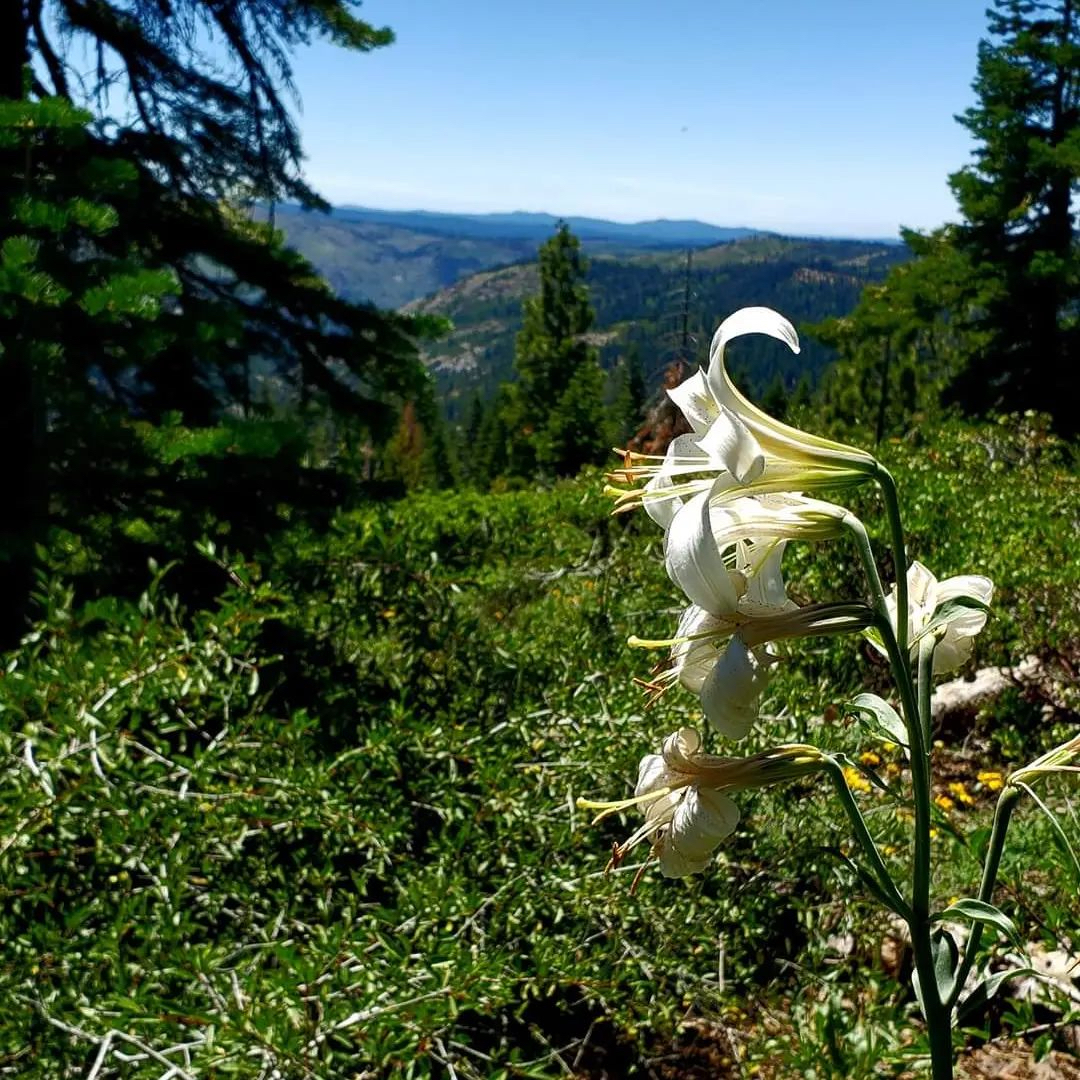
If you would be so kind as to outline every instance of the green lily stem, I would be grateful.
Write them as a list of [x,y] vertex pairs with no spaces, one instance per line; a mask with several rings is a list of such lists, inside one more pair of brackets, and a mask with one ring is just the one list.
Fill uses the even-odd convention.
[[916,820],[912,894],[912,919],[909,923],[931,1053],[933,1080],[951,1080],[953,1073],[951,1005],[942,999],[937,979],[931,941],[930,898],[931,870],[931,826],[930,709],[935,638],[929,635],[920,641],[918,669],[919,677],[919,708],[906,719],[911,747],[912,778]]
[[[978,899],[986,903],[991,903],[1011,816],[1021,794],[1021,789],[1006,785],[998,799],[991,834],[985,858]],[[963,959],[957,973],[954,986],[945,1005],[951,1009],[956,1003],[976,960],[984,925],[982,922],[972,922],[963,950]]]
[[844,525],[852,534],[871,594],[872,607],[879,621],[891,625],[885,594],[867,531],[860,519],[848,511],[842,519]]
[[[933,1080],[953,1080],[951,1005],[942,1001],[938,987],[931,942],[930,895],[931,865],[930,833],[931,829],[931,806],[930,757],[928,741],[924,736],[925,725],[921,715],[907,665],[900,651],[891,622],[886,618],[878,620],[878,629],[886,648],[901,701],[909,743],[915,825],[909,928],[930,1046]],[[928,670],[920,688],[929,687],[934,641],[931,635],[920,642],[920,661],[924,650],[929,652],[929,660],[919,666]],[[924,694],[929,708],[929,693],[927,689]]]
[[890,533],[897,593],[896,634],[904,664],[907,669],[909,619],[906,548],[896,483],[890,472],[878,462],[874,475],[884,500]]
[[922,729],[924,747],[929,755],[932,749],[932,710],[933,664],[936,641],[934,635],[930,634],[920,639],[918,657],[918,706]]
[[908,629],[908,606],[905,547],[894,482],[886,470],[880,468],[878,476],[888,510],[894,557],[898,567],[897,582],[896,628],[891,619],[879,573],[865,526],[853,515],[847,515],[844,522],[852,532],[872,595],[876,626],[886,650],[901,702],[908,735],[915,823],[911,897],[906,917],[910,932],[930,1045],[933,1080],[953,1080],[953,1061],[951,1031],[951,1006],[943,1002],[938,988],[931,943],[930,898],[931,858],[930,840],[931,820],[931,799],[929,729],[929,709],[934,639],[932,635],[920,642],[920,660],[926,650],[925,675],[919,681],[926,708],[921,710],[912,680],[906,645]]
[[829,758],[827,769],[837,789],[841,802],[850,821],[857,840],[863,850],[878,885],[889,900],[891,909],[907,921],[911,918],[910,908],[890,875],[847,782],[842,766],[836,759]]

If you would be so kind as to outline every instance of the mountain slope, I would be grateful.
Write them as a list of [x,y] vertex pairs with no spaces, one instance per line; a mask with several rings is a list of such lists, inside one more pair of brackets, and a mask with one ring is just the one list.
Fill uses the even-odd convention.
[[[600,349],[602,363],[611,367],[620,356],[636,352],[650,386],[659,385],[665,366],[681,352],[683,296],[688,282],[687,327],[691,357],[703,361],[714,329],[727,314],[741,306],[764,305],[777,309],[799,325],[850,312],[865,284],[881,279],[889,268],[908,257],[905,247],[878,242],[791,239],[760,235],[694,252],[688,275],[685,253],[639,254],[624,258],[592,257],[588,280],[597,317],[592,339]],[[520,326],[521,300],[538,290],[537,264],[529,262],[475,274],[434,295],[408,305],[408,310],[448,316],[456,328],[447,338],[428,347],[425,355],[436,374],[449,418],[459,418],[472,396],[489,397],[500,382],[513,378],[514,339]],[[732,345],[733,367],[747,390],[758,395],[779,376],[790,389],[805,372],[814,381],[832,358],[828,351],[809,340],[797,356],[771,340],[753,337]]]
[[[341,296],[351,300],[366,300],[382,307],[396,308],[445,287],[477,271],[532,259],[560,219],[548,214],[452,215],[421,211],[409,212],[381,211],[344,207],[327,214],[307,212],[288,205],[275,208],[275,223],[285,233],[288,243],[311,261]],[[749,229],[728,229],[697,222],[654,221],[630,225],[587,218],[572,218],[567,221],[590,254],[632,255],[645,250],[661,250],[710,245],[751,234]]]

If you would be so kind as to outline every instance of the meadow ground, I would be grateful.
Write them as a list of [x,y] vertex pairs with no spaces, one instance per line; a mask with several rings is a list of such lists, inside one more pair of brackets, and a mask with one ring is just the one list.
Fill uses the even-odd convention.
[[[3,798],[0,807],[0,1074],[42,1077],[664,1077],[866,1077],[922,1075],[925,1051],[903,942],[849,869],[850,836],[830,790],[810,780],[738,797],[743,819],[706,874],[673,882],[648,869],[631,892],[643,850],[606,875],[608,851],[636,827],[633,812],[592,825],[575,798],[618,798],[631,792],[639,759],[677,726],[700,723],[695,698],[675,688],[649,711],[632,679],[645,676],[656,657],[626,647],[626,637],[672,634],[682,601],[663,571],[659,531],[645,518],[610,517],[598,474],[543,490],[429,493],[339,516],[326,534],[300,528],[259,561],[204,548],[203,573],[218,581],[218,601],[191,611],[174,599],[180,568],[150,567],[141,598],[82,600],[70,582],[85,554],[58,542],[39,626],[9,658],[0,687]],[[1080,606],[1080,475],[1066,450],[1028,423],[942,429],[937,435],[881,449],[899,483],[912,553],[940,575],[981,571],[997,583],[992,619],[979,639],[973,669],[1038,657],[1040,675],[971,710],[947,714],[936,732],[935,901],[972,894],[1001,775],[1077,731]],[[887,693],[886,670],[863,641],[846,638],[797,643],[778,669],[747,750],[799,739],[848,753],[861,769],[858,797],[886,857],[898,867],[907,859],[903,757],[858,726],[843,706],[861,688]],[[1034,804],[1017,812],[997,899],[1021,930],[994,943],[995,970],[1030,952],[1074,956],[1080,945],[1079,881],[1058,833]],[[963,1063],[971,1077],[1069,1076],[1076,1065],[1077,972],[1034,994],[1011,982],[956,1035],[974,1051]],[[784,559],[789,590],[799,602],[862,594],[854,558],[837,543],[792,548]],[[1038,792],[1068,835],[1077,835],[1075,777],[1046,780]],[[855,504],[877,537],[883,532],[877,502],[866,492]]]

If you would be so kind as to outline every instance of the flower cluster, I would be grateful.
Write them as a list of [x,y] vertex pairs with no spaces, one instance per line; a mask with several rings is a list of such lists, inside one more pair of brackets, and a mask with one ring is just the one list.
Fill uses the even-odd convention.
[[647,686],[654,697],[676,681],[699,695],[706,720],[722,735],[733,740],[746,737],[757,717],[759,700],[777,658],[770,644],[789,638],[867,628],[873,615],[864,602],[799,606],[788,598],[781,572],[781,558],[790,541],[834,539],[843,533],[850,515],[844,507],[805,495],[804,488],[855,484],[871,476],[875,462],[866,452],[806,434],[772,419],[741,397],[724,368],[724,347],[731,338],[754,332],[768,334],[799,350],[796,332],[786,319],[767,308],[747,308],[724,320],[714,337],[708,373],[699,372],[669,393],[695,431],[673,441],[666,456],[653,465],[630,465],[612,477],[625,480],[646,478],[645,486],[617,491],[617,509],[640,503],[665,531],[665,564],[669,576],[690,600],[674,638],[663,641],[630,640],[633,645],[671,648],[670,658]]
[[[786,639],[863,631],[882,649],[885,617],[896,627],[896,591],[875,608],[862,599],[799,606],[789,598],[780,569],[784,551],[790,542],[833,540],[862,525],[842,506],[806,494],[826,488],[836,492],[881,477],[883,470],[868,452],[798,430],[769,417],[739,393],[724,367],[725,348],[733,338],[752,333],[769,335],[799,352],[798,336],[789,321],[766,307],[738,310],[721,324],[712,341],[709,366],[668,392],[693,430],[673,440],[664,456],[625,453],[623,467],[610,475],[616,512],[641,506],[664,531],[665,569],[689,601],[672,639],[631,639],[630,645],[670,651],[645,686],[652,700],[677,683],[698,696],[707,723],[725,739],[740,740],[750,732],[758,716],[758,704],[778,657],[773,644]],[[617,803],[582,803],[610,813],[631,806],[643,806],[646,821],[616,852],[615,862],[634,844],[648,839],[665,875],[680,876],[703,869],[718,843],[735,827],[739,813],[725,791],[788,779],[791,773],[775,763],[797,760],[802,773],[823,766],[824,756],[809,747],[781,747],[746,759],[704,755],[698,732],[684,728],[665,739],[662,751],[642,759],[635,798]],[[982,627],[993,586],[984,578],[954,578],[940,584],[916,562],[906,592],[912,649],[929,633],[936,638],[935,670],[950,670],[969,655],[972,637]]]

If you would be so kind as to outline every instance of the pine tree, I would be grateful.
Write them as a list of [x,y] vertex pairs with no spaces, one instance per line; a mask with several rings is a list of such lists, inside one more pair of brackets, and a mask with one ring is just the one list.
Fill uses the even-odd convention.
[[539,249],[540,292],[523,303],[523,325],[516,342],[515,367],[518,377],[508,417],[513,437],[508,472],[524,476],[536,469],[570,476],[587,463],[602,459],[608,444],[608,418],[604,403],[604,382],[596,351],[586,337],[595,320],[585,279],[587,265],[578,240],[565,223],[560,223],[553,237]]
[[1080,369],[1076,363],[1078,303],[1080,299],[1080,262],[1077,257],[1072,202],[1080,175],[1080,30],[1073,0],[998,0],[989,14],[989,37],[980,43],[975,88],[979,102],[957,119],[976,139],[975,161],[949,177],[964,219],[951,236],[952,246],[969,261],[975,286],[972,324],[986,336],[979,353],[953,387],[958,400],[978,408],[1015,409],[1029,407],[1055,414],[1058,427],[1071,435],[1080,431],[1073,403],[1080,389]]
[[613,420],[617,422],[617,443],[623,447],[637,432],[644,421],[646,405],[648,396],[638,347],[632,343],[621,357],[613,372],[614,391],[610,395],[613,400]]
[[[350,414],[376,438],[388,434],[400,403],[414,396],[425,377],[413,341],[425,324],[340,300],[268,224],[252,220],[251,206],[288,198],[315,209],[324,206],[300,176],[300,140],[288,109],[290,49],[316,36],[361,52],[389,43],[392,36],[353,17],[345,0],[174,0],[169,5],[143,0],[13,0],[0,6],[0,245],[7,271],[51,285],[38,295],[9,276],[0,332],[0,442],[12,495],[0,537],[0,591],[16,627],[32,576],[27,554],[46,533],[50,502],[75,521],[98,515],[105,497],[104,467],[115,464],[126,479],[135,469],[129,451],[104,451],[98,441],[131,434],[132,421],[211,426],[239,411],[250,414],[253,366],[279,385],[296,387],[300,399]],[[132,106],[132,119],[107,115],[108,104],[124,99]],[[125,481],[112,483],[108,498],[137,498]],[[97,467],[93,483],[67,464]]]
[[997,0],[989,15],[989,35],[979,46],[975,89],[979,101],[957,119],[975,137],[974,161],[948,177],[963,219],[927,233],[902,232],[914,259],[892,270],[882,285],[868,288],[852,316],[822,324],[813,334],[841,351],[840,367],[825,387],[828,406],[842,418],[875,425],[882,434],[945,399],[973,412],[1036,410],[1050,412],[1063,435],[1080,434],[1080,418],[1072,404],[1080,390],[1080,367],[1074,361],[1080,342],[1080,273],[1072,204],[1080,174],[1080,48],[1074,0]]

